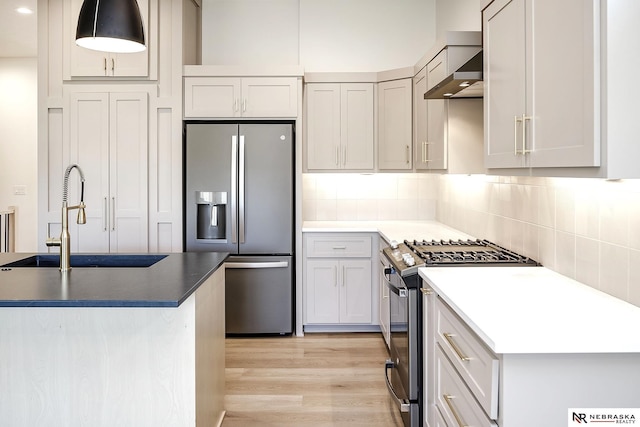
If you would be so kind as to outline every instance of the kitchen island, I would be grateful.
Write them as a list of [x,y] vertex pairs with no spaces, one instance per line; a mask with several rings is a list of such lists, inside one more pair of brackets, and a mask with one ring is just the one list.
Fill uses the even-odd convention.
[[[219,426],[224,415],[224,264],[227,254],[213,253],[177,253],[168,255],[149,267],[103,268],[75,268],[63,275],[54,267],[2,267],[0,273],[0,416],[3,424],[14,426],[71,426],[80,425],[103,426]],[[0,265],[5,265],[34,254],[0,254]]]

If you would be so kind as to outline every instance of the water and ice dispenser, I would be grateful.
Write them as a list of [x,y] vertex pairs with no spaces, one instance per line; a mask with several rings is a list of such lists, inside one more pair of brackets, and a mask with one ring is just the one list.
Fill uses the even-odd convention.
[[195,191],[195,199],[197,206],[197,230],[196,239],[211,239],[215,240],[222,239],[226,239],[226,214],[227,192],[217,192]]

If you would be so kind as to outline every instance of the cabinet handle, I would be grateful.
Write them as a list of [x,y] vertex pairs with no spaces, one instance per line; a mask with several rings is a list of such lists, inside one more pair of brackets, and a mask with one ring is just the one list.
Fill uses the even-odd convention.
[[247,106],[247,100],[248,99],[244,98],[242,104],[242,111],[243,113],[246,112]]
[[103,57],[103,66],[104,74],[107,75],[107,58],[105,57]]
[[335,165],[338,166],[339,166],[339,147],[337,146],[335,146]]
[[424,163],[428,163],[432,161],[430,158],[429,147],[432,144],[428,141],[424,143],[425,145],[425,156]]
[[343,250],[346,249],[346,246],[333,246],[332,249],[335,250],[341,250],[339,249]]
[[346,166],[347,160],[347,149],[346,145],[343,149],[343,157],[342,162],[344,166]]
[[409,145],[406,145],[406,164],[409,164],[410,162],[410,149]]
[[115,68],[115,60],[113,57],[111,60],[111,69],[113,75]]
[[531,116],[525,116],[525,114],[522,114],[522,120],[521,118],[522,124],[522,154],[530,153],[532,151],[526,149],[526,122],[527,120],[531,120]]
[[234,107],[233,105],[234,112],[238,112],[238,107],[239,101],[237,97],[234,101]]
[[334,266],[334,287],[337,287],[338,283],[338,271],[337,266]]
[[115,231],[115,212],[116,208],[115,201],[115,197],[112,197],[112,203],[111,210],[112,216],[111,221],[111,230],[114,231]]
[[345,285],[345,267],[343,264],[342,268],[341,283],[342,287],[346,286]]
[[103,229],[106,233],[107,229],[108,213],[108,204],[107,197],[104,197],[103,206],[103,214],[104,212],[103,219]]
[[449,333],[444,333],[442,334],[447,341],[453,349],[461,361],[467,361],[471,360],[470,358],[463,353],[453,339],[454,335]]
[[454,396],[443,394],[443,398],[445,401],[450,410],[454,417],[459,427],[468,427],[463,421],[453,405],[452,401],[454,398]]
[[521,118],[517,116],[514,116],[514,156],[516,156],[519,154],[517,146],[517,135],[518,137],[517,126],[518,122],[521,122]]
[[425,295],[432,295],[434,293],[432,289],[428,288],[421,288],[421,292]]

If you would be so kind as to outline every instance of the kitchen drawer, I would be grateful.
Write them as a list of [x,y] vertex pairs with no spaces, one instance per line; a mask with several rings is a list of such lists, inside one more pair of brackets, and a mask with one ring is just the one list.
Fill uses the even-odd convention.
[[436,339],[462,378],[491,419],[497,419],[498,401],[498,387],[499,361],[493,353],[486,348],[484,344],[439,297],[436,304]]
[[435,420],[435,427],[448,427],[440,411],[436,405],[435,410],[435,415],[436,413]]
[[497,427],[496,423],[488,418],[478,402],[468,388],[439,345],[436,345],[436,405],[445,421],[447,426],[456,426]]
[[317,234],[308,236],[307,235],[305,248],[306,250],[305,256],[308,258],[313,257],[336,257],[340,258],[351,257],[363,257],[370,258],[372,253],[372,244],[371,237],[368,235],[347,234],[343,235],[321,235]]

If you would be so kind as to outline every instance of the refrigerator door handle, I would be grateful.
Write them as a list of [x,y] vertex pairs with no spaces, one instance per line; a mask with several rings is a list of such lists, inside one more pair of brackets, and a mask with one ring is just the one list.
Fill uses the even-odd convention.
[[271,268],[287,268],[290,264],[286,261],[278,261],[276,262],[225,262],[225,268],[230,269],[248,269]]
[[238,191],[239,227],[239,243],[245,243],[245,172],[245,146],[244,135],[240,135],[239,156],[239,176]]
[[238,185],[237,178],[237,159],[238,155],[237,144],[237,136],[233,135],[232,138],[231,161],[231,194],[230,203],[231,225],[231,243],[236,244],[237,242],[237,189]]

